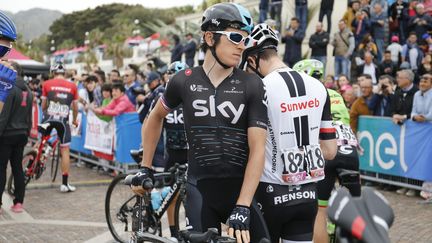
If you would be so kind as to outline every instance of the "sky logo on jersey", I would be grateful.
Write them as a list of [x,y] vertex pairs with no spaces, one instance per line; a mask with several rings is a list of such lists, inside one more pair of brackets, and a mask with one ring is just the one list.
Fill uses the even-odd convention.
[[284,113],[288,111],[296,111],[305,109],[310,108],[314,108],[319,107],[320,103],[318,99],[314,98],[313,100],[306,101],[295,103],[290,104],[288,103],[284,103],[284,102],[280,104],[281,112]]
[[167,122],[167,123],[172,124],[184,124],[183,117],[183,113],[179,112],[176,110],[174,110],[174,111],[170,113],[165,117]]
[[[236,124],[240,118],[245,106],[244,104],[240,104],[238,108],[237,108],[229,101],[222,102],[222,103],[216,106],[215,102],[215,98],[214,95],[211,95],[208,101],[199,99],[192,102],[192,105],[195,110],[199,110],[194,112],[194,115],[198,117],[204,117],[209,115],[212,117],[216,117],[216,111],[217,111],[224,117],[228,118],[232,118],[231,123],[232,124]],[[233,115],[233,117],[226,111],[230,111]]]

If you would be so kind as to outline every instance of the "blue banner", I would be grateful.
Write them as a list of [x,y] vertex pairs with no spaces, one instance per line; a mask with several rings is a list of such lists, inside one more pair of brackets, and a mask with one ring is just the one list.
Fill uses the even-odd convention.
[[87,123],[87,117],[86,113],[82,112],[81,111],[82,116],[81,121],[81,135],[79,136],[72,136],[71,139],[70,149],[74,151],[80,152],[82,153],[91,155],[92,154],[91,150],[85,149],[84,147],[86,132],[86,128],[85,124]]
[[138,149],[141,142],[141,123],[139,122],[138,113],[129,113],[123,114],[115,117],[116,127],[116,133],[115,160],[121,163],[135,163],[130,154],[130,149]]
[[420,123],[411,121],[407,121],[401,126],[394,124],[390,118],[364,116],[360,116],[357,136],[360,144],[364,151],[360,155],[360,169],[362,170],[428,181],[432,181],[432,164],[431,160],[432,156],[432,123]]

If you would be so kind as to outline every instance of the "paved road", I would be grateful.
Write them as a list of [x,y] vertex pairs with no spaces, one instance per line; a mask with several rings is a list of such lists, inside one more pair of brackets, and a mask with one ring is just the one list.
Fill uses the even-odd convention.
[[[7,194],[3,194],[3,212],[0,216],[0,242],[109,242],[113,242],[106,226],[104,212],[104,201],[107,184],[111,177],[100,174],[88,168],[79,168],[72,166],[71,180],[78,188],[76,192],[64,194],[60,193],[57,184],[53,185],[44,177],[28,186],[33,189],[27,190],[24,204],[25,212],[21,214],[12,213],[9,209],[12,200]],[[383,193],[392,205],[396,215],[395,222],[390,231],[392,242],[432,242],[432,232],[430,228],[432,216],[432,205],[421,205],[416,203],[421,198],[411,198],[384,191]]]

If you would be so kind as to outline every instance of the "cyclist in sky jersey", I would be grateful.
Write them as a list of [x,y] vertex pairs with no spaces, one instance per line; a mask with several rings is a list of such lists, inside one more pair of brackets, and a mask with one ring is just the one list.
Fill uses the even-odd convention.
[[[314,234],[314,242],[319,243],[325,243],[329,242],[327,228],[327,211],[328,201],[337,178],[341,185],[348,188],[352,196],[358,197],[361,193],[361,189],[359,169],[359,160],[357,152],[358,143],[355,135],[350,126],[350,121],[348,109],[346,107],[342,96],[334,90],[327,89],[330,96],[331,112],[336,133],[338,149],[336,157],[332,160],[327,160],[325,167],[325,178],[318,183],[318,204],[319,208],[315,223]],[[324,70],[322,62],[312,59],[300,61],[294,65],[293,69],[300,72],[304,72],[310,76],[322,81]]]
[[48,129],[47,134],[53,129],[55,129],[60,140],[61,154],[62,184],[60,187],[60,192],[72,192],[76,190],[76,187],[69,184],[68,181],[70,165],[70,152],[71,132],[69,122],[69,114],[71,107],[73,112],[73,125],[77,126],[78,103],[77,105],[78,96],[77,85],[64,79],[65,69],[63,63],[58,62],[51,67],[51,71],[54,75],[53,79],[45,81],[42,88],[42,104],[43,116],[42,123],[50,123],[51,125]]
[[303,73],[299,73],[286,66],[277,53],[278,38],[272,29],[266,24],[258,24],[253,30],[250,36],[252,40],[244,52],[240,67],[257,74],[262,77],[267,93],[267,101],[268,117],[266,150],[264,171],[257,190],[257,200],[261,205],[264,217],[271,235],[271,242],[312,242],[314,222],[317,210],[316,182],[324,178],[324,168],[325,160],[332,159],[336,153],[335,129],[331,126],[330,99],[324,85],[317,80]]
[[262,238],[267,236],[266,228],[258,207],[254,200],[254,195],[263,169],[267,116],[264,98],[265,91],[261,80],[256,76],[235,68],[239,62],[250,32],[253,26],[250,14],[244,7],[233,3],[221,3],[209,7],[204,13],[201,27],[204,41],[202,47],[206,53],[203,66],[187,69],[178,73],[170,80],[165,92],[150,114],[145,126],[143,135],[144,153],[142,164],[144,168],[134,177],[132,189],[139,194],[143,193],[142,182],[153,175],[150,168],[155,146],[162,127],[163,120],[171,110],[182,104],[184,122],[189,146],[188,157],[189,168],[188,173],[197,179],[197,187],[202,197],[201,224],[203,230],[213,227],[220,229],[220,223],[228,222],[230,235],[236,237],[238,242],[257,242]]

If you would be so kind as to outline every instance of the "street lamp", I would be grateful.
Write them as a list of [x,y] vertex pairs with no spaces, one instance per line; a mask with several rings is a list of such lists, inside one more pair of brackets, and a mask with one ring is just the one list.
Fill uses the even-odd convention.
[[56,50],[55,44],[55,40],[53,39],[52,38],[51,43],[50,51],[53,52]]
[[90,42],[89,37],[88,39],[89,33],[87,30],[85,33],[85,38],[84,45],[88,45]]
[[132,33],[133,33],[134,36],[136,36],[140,34],[140,30],[138,25],[139,25],[140,22],[139,19],[135,19],[134,22],[136,30],[135,28]]

